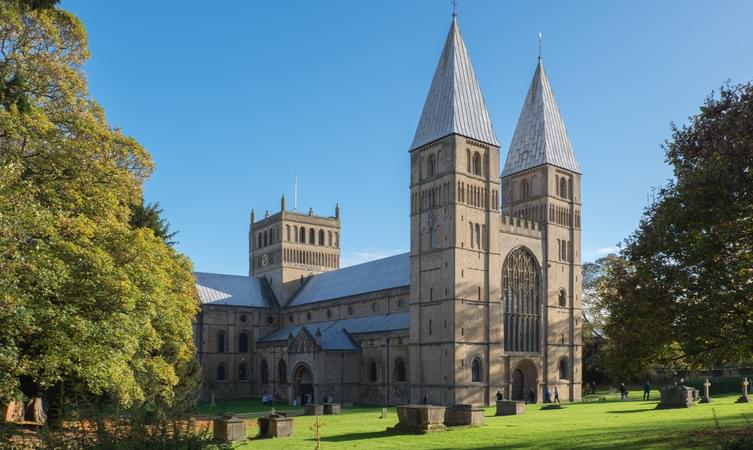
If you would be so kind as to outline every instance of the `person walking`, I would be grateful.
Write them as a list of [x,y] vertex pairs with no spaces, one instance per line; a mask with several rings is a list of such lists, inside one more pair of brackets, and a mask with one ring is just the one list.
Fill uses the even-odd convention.
[[643,387],[643,400],[650,400],[650,392],[651,388],[650,381],[648,380],[646,380],[646,382]]
[[627,398],[627,389],[624,383],[621,383],[619,389],[621,397],[621,400],[626,400]]
[[554,396],[553,402],[556,403],[560,403],[559,397],[558,386],[556,385],[554,385],[554,390],[553,388]]

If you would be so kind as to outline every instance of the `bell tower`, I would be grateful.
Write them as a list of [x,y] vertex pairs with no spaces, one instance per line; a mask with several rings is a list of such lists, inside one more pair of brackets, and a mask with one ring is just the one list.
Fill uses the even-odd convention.
[[411,281],[410,285],[411,401],[450,405],[462,403],[489,404],[491,391],[489,379],[495,379],[501,348],[490,342],[501,342],[500,271],[498,248],[499,230],[499,145],[477,80],[456,19],[453,18],[410,149],[411,171]]
[[581,271],[581,174],[549,80],[540,57],[514,133],[502,175],[504,215],[541,224],[543,236],[542,251],[543,290],[545,301],[543,312],[543,385],[557,385],[561,397],[573,400],[581,399],[582,366],[581,317],[582,276]]
[[340,264],[340,210],[339,205],[335,207],[335,216],[316,216],[312,208],[305,214],[287,210],[284,194],[281,199],[281,208],[279,212],[271,215],[266,212],[264,217],[257,221],[253,210],[249,228],[249,276],[265,278],[275,294],[281,306],[285,306],[305,282],[310,275],[337,269]]

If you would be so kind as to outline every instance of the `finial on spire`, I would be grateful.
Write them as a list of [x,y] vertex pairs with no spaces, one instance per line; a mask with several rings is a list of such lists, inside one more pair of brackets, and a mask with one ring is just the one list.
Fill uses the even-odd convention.
[[452,16],[453,18],[457,17],[457,0],[452,0]]
[[286,198],[284,193],[283,192],[281,199],[281,211],[285,211],[286,209]]
[[542,38],[542,34],[540,31],[538,34],[538,59],[540,62],[541,58]]

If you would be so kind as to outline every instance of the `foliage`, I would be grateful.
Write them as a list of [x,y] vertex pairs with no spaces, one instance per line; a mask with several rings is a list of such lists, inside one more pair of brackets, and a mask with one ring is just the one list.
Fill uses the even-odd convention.
[[606,340],[604,331],[608,313],[600,293],[600,286],[607,282],[607,276],[610,266],[621,261],[619,256],[611,254],[591,262],[586,262],[582,268],[582,283],[583,287],[582,310],[583,366],[584,380],[588,382],[593,381],[600,384],[606,382],[606,373],[603,350]]
[[87,36],[81,22],[71,14],[52,6],[55,2],[0,0],[0,86],[4,86],[0,106],[0,341],[0,399],[41,394],[64,405],[68,399],[102,400],[124,407],[136,405],[157,409],[176,404],[176,400],[187,397],[198,379],[190,326],[198,305],[189,261],[149,230],[130,226],[130,205],[142,203],[141,185],[153,168],[149,155],[136,141],[108,125],[101,107],[89,97],[81,65],[88,59]]
[[130,205],[131,213],[129,222],[132,228],[146,228],[151,230],[158,237],[164,241],[169,245],[173,245],[176,243],[173,239],[178,232],[171,232],[168,221],[160,216],[164,212],[160,207],[159,203],[144,204],[144,202]]
[[608,351],[610,364],[617,372],[630,373],[653,362],[669,366],[692,367],[714,363],[734,363],[753,355],[753,125],[753,84],[724,85],[718,94],[709,96],[698,114],[690,118],[690,124],[682,127],[673,126],[673,139],[665,144],[666,160],[674,169],[675,180],[662,189],[658,200],[647,211],[637,231],[627,239],[623,252],[627,263],[613,265],[601,293],[609,312],[609,320],[605,329],[609,338]]

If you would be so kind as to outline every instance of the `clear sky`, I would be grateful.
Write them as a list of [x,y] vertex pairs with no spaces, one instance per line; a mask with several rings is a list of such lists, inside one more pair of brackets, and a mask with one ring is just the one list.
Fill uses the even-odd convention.
[[[342,262],[350,264],[409,250],[409,147],[450,22],[450,0],[310,1],[126,1],[63,0],[61,6],[76,13],[88,28],[92,58],[85,67],[92,95],[104,106],[110,123],[135,138],[152,153],[157,169],[146,185],[146,201],[158,201],[178,238],[178,249],[190,256],[197,271],[247,274],[247,237],[249,213],[277,212],[283,191],[292,200],[294,173],[299,175],[299,209],[333,215],[336,201],[342,209]],[[458,0],[459,23],[505,156],[535,66],[538,32],[543,33],[543,59],[583,174],[583,254],[586,261],[607,253],[636,228],[651,188],[662,184],[672,175],[663,158],[661,143],[670,136],[670,122],[685,123],[709,93],[725,81],[744,82],[753,79],[753,1],[668,0],[664,1],[520,1]]]

